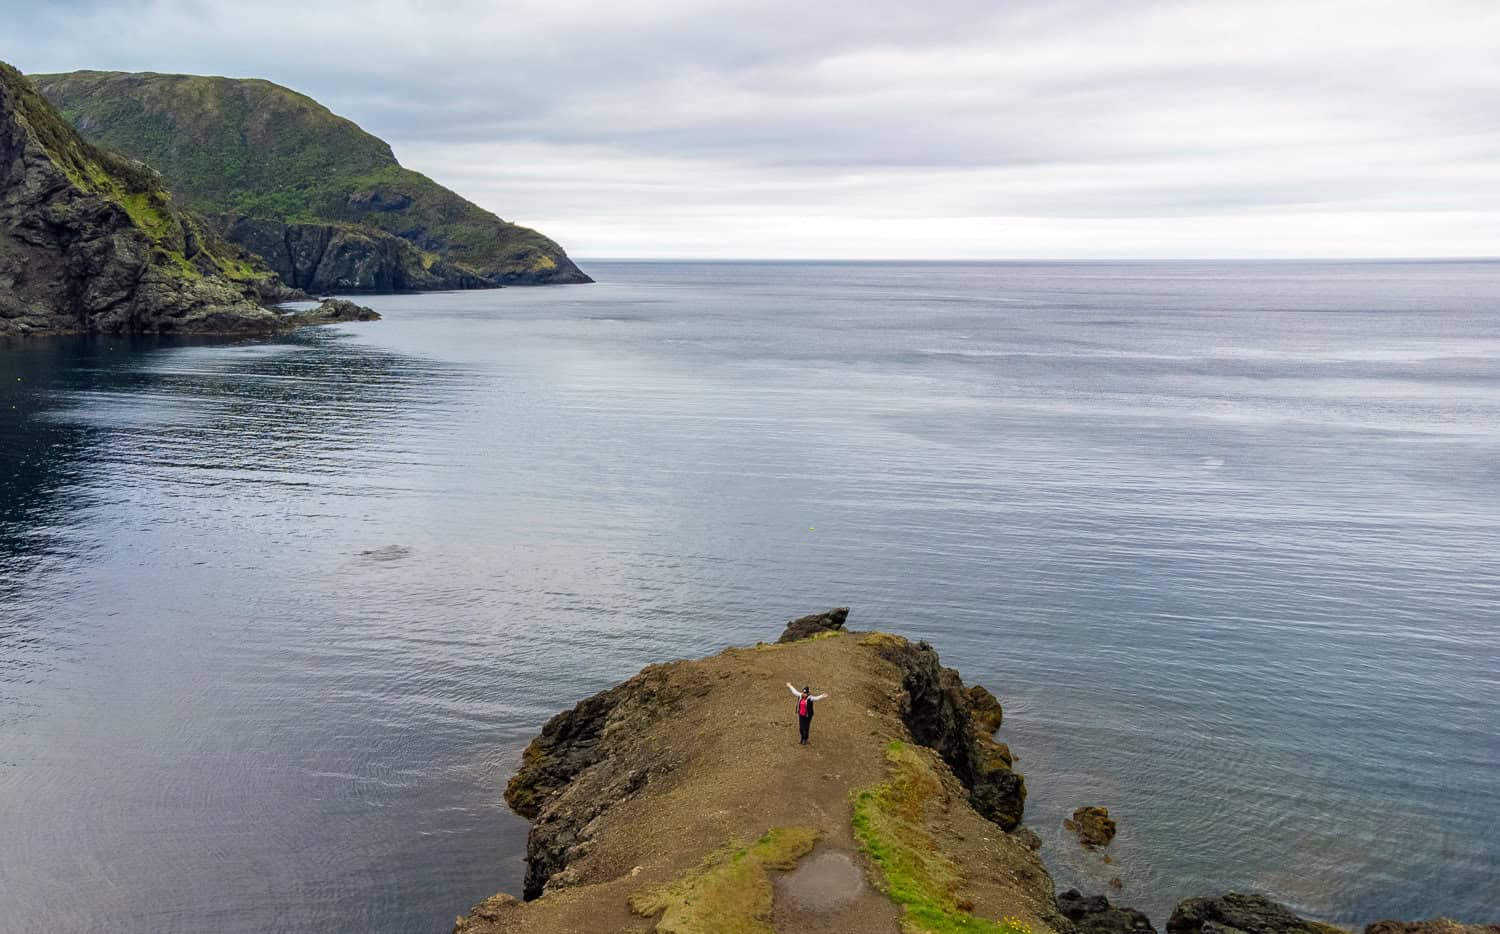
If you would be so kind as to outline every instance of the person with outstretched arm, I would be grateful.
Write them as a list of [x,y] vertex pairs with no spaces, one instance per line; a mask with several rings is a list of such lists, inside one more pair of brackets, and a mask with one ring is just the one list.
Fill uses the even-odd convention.
[[787,682],[786,686],[798,700],[797,708],[799,721],[800,744],[809,744],[809,734],[810,722],[814,714],[814,702],[825,699],[828,694],[810,695],[810,687],[805,687],[799,692],[792,683]]

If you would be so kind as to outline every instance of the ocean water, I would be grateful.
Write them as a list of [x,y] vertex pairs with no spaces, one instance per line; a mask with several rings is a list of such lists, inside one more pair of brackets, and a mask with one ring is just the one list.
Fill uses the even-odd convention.
[[[787,617],[848,603],[852,625],[928,638],[967,679],[989,685],[1007,706],[1003,731],[1032,790],[1026,810],[1060,885],[1118,892],[1162,924],[1177,898],[1233,888],[1265,891],[1334,923],[1443,915],[1496,921],[1500,902],[1500,263],[586,264],[598,285],[371,298],[386,320],[248,342],[99,338],[0,344],[0,932],[443,932],[479,898],[520,888],[525,827],[499,799],[522,747],[550,714],[652,662],[775,637]],[[1106,804],[1121,824],[1109,865],[1068,840],[1060,820],[1082,804]],[[818,719],[838,729],[837,700]]]

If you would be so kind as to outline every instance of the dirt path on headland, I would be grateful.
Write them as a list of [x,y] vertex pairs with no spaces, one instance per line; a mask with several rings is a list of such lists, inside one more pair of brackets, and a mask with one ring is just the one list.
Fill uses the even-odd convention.
[[[862,851],[851,824],[853,795],[889,781],[892,767],[888,743],[911,740],[902,718],[903,673],[880,652],[881,637],[842,632],[795,643],[730,649],[710,658],[651,666],[637,678],[629,702],[616,704],[601,735],[613,752],[548,797],[539,820],[548,821],[564,808],[601,810],[575,833],[569,832],[566,868],[551,876],[544,897],[522,904],[501,896],[483,903],[459,925],[464,934],[570,934],[574,932],[731,930],[855,934],[899,931],[902,911],[879,887],[884,877]],[[1042,933],[1053,918],[1050,882],[1032,850],[974,811],[961,784],[933,753],[919,750],[940,781],[918,814],[936,846],[959,870],[951,895],[965,910],[989,919],[1014,918]],[[830,873],[827,886],[843,886],[842,897],[802,902],[765,890],[781,858],[789,868],[802,851],[767,858],[767,872],[755,868],[759,850],[743,851],[776,827],[816,831],[818,856],[844,854],[873,882],[850,898],[847,874]],[[788,681],[829,695],[817,704],[809,745],[799,745],[794,698],[785,685]],[[749,894],[743,913],[751,926],[711,919],[728,880]],[[604,787],[629,787],[628,795],[614,803],[604,800]],[[668,903],[679,907],[651,917],[641,912]],[[719,873],[696,883],[707,866]],[[821,885],[815,872],[806,884]]]

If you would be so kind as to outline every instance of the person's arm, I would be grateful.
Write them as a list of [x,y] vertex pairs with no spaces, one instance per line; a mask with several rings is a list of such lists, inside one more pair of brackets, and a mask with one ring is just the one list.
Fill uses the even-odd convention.
[[801,692],[797,690],[793,684],[787,681],[786,685],[793,695],[799,697],[801,696]]
[[810,699],[814,701],[821,701],[828,697],[828,694],[821,694],[810,697]]

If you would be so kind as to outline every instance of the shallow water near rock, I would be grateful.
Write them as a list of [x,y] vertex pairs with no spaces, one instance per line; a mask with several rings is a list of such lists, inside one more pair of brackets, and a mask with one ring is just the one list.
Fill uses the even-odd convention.
[[[888,264],[593,264],[597,286],[361,298],[385,319],[239,342],[101,338],[0,345],[0,932],[440,932],[486,895],[520,889],[526,824],[505,811],[500,793],[526,742],[552,714],[654,662],[775,638],[788,618],[849,604],[851,625],[922,637],[1006,706],[1002,731],[1030,785],[1026,814],[1059,881],[1147,910],[1160,927],[1177,898],[1234,888],[1272,892],[1307,914],[1354,925],[1383,917],[1492,917],[1500,884],[1500,495],[1500,263]],[[1086,851],[1061,826],[1076,807],[1097,804],[1120,823],[1107,851]],[[818,705],[813,741],[862,718],[836,695]]]

